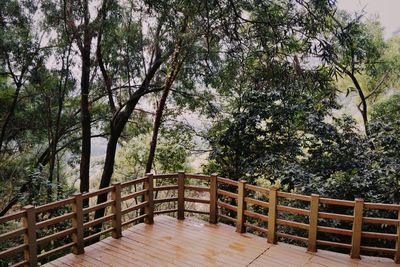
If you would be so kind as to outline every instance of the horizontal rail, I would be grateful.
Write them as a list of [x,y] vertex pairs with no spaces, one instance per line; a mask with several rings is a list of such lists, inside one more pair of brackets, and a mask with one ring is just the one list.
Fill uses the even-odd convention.
[[366,251],[378,252],[382,253],[381,252],[389,254],[395,254],[397,250],[388,248],[380,247],[363,246],[360,246],[361,250]]
[[343,200],[327,198],[319,198],[319,202],[322,204],[327,204],[331,205],[344,206],[353,207],[355,206],[355,202],[353,201]]
[[137,191],[136,192],[121,196],[121,201],[124,201],[135,198],[135,197],[142,196],[149,191],[146,189],[143,190]]
[[68,198],[66,199],[60,200],[47,204],[39,206],[38,205],[35,209],[36,213],[40,213],[57,208],[61,207],[62,206],[68,205],[73,203],[74,199],[75,198]]
[[238,187],[236,186],[238,186],[238,182],[233,180],[227,179],[228,178],[217,177],[217,182],[220,183],[226,184],[234,186]]
[[153,175],[153,179],[174,179],[178,178],[178,174],[176,173],[174,174],[161,174]]
[[122,183],[121,184],[121,188],[124,188],[139,184],[139,183],[143,183],[143,182],[147,181],[147,177],[142,177],[144,178],[140,178],[133,180]]
[[308,210],[297,208],[286,206],[281,205],[277,205],[277,209],[278,211],[282,211],[287,213],[303,215],[308,216],[310,215],[310,211]]
[[205,211],[202,211],[190,209],[185,209],[185,212],[191,213],[195,213],[200,214],[209,215],[209,212]]
[[258,200],[253,198],[247,197],[245,197],[244,200],[246,203],[256,205],[267,208],[269,208],[269,203],[264,201]]
[[261,187],[249,184],[246,184],[245,187],[245,189],[254,191],[260,193],[262,193],[268,195],[270,190],[266,188]]
[[0,235],[0,244],[4,242],[9,239],[17,237],[23,235],[26,231],[28,229],[24,228],[21,228],[14,230],[4,233]]
[[18,211],[20,212],[16,212],[8,215],[3,215],[5,216],[0,217],[0,223],[4,223],[12,220],[17,220],[22,218],[26,213],[26,211]]
[[12,267],[16,267],[25,266],[30,262],[26,260],[22,261],[21,261],[12,265],[10,266]]
[[104,194],[108,193],[112,191],[114,187],[112,186],[108,186],[110,187],[107,187],[94,191],[82,194],[83,199],[87,199],[90,198]]
[[191,198],[184,198],[185,201],[195,203],[210,204],[210,200],[209,199],[205,199]]
[[114,228],[112,227],[106,229],[96,233],[88,236],[84,238],[85,243],[86,242],[99,237],[110,232],[114,230]]
[[332,213],[322,212],[318,212],[318,216],[319,218],[332,219],[348,221],[353,221],[354,217],[352,215],[348,215]]
[[45,252],[39,255],[38,254],[38,259],[44,258],[56,253],[64,250],[70,248],[76,244],[75,242],[72,242],[61,246]]
[[321,240],[316,240],[317,244],[332,247],[344,248],[351,249],[351,244],[335,242],[331,241]]
[[217,189],[217,194],[229,197],[235,199],[237,199],[238,198],[238,194],[233,193],[225,190],[219,189]]
[[137,210],[146,206],[149,204],[148,201],[144,201],[146,202],[143,202],[139,204],[132,206],[122,210],[121,213],[123,215],[133,211]]
[[73,218],[75,214],[74,212],[70,212],[65,214],[64,214],[60,216],[54,217],[50,219],[43,221],[37,223],[36,226],[39,229],[65,221]]
[[208,192],[210,191],[209,187],[199,186],[185,185],[184,189],[185,188],[187,190],[189,190],[201,192]]
[[218,214],[219,217],[232,222],[235,223],[237,223],[237,220],[236,219],[226,215],[222,214]]
[[74,227],[72,228],[71,228],[61,231],[55,233],[41,238],[37,239],[37,244],[40,245],[45,244],[56,239],[69,235],[70,235],[77,229]]
[[318,232],[332,233],[335,234],[343,235],[348,236],[352,236],[353,231],[351,230],[339,228],[328,227],[322,226],[318,226],[317,228]]
[[250,217],[261,220],[267,222],[268,222],[268,216],[261,214],[251,211],[247,210],[244,210],[244,215]]
[[277,236],[280,237],[296,240],[301,241],[307,243],[308,241],[308,239],[304,237],[302,237],[295,235],[285,233],[281,232],[277,232]]
[[162,198],[154,199],[154,204],[157,204],[169,202],[174,202],[178,201],[178,197],[170,197],[168,198]]
[[23,252],[25,248],[28,245],[23,244],[21,245],[19,245],[0,252],[0,259],[9,258],[9,257],[21,252]]
[[147,214],[143,214],[143,215],[138,216],[132,219],[128,220],[124,222],[122,222],[122,226],[125,226],[136,222],[149,216]]
[[191,179],[197,179],[209,181],[210,180],[210,176],[209,175],[199,174],[186,174],[186,178]]
[[393,225],[397,225],[399,224],[399,220],[393,219],[383,218],[367,217],[363,217],[363,223],[372,224],[384,224]]
[[281,197],[290,199],[306,201],[311,201],[311,197],[309,196],[298,194],[284,192],[278,191],[277,194],[278,197]]
[[158,214],[173,213],[178,212],[178,209],[166,209],[168,210],[154,211],[154,214]]
[[218,206],[231,210],[236,212],[237,211],[237,207],[224,202],[218,201],[217,204]]
[[178,186],[176,185],[165,185],[161,186],[158,186],[153,188],[154,191],[162,191],[173,190],[177,190],[178,188]]
[[372,209],[387,210],[399,211],[400,209],[400,205],[395,204],[391,204],[375,203],[370,203],[366,202],[368,203],[364,203],[364,208]]
[[113,200],[109,200],[103,203],[99,204],[86,208],[83,209],[83,214],[86,214],[97,210],[103,208],[105,208],[114,204],[116,202]]
[[395,240],[397,239],[397,235],[395,234],[382,233],[376,232],[371,232],[363,231],[362,233],[362,237],[367,238],[382,239],[391,240]]
[[244,226],[257,231],[262,232],[266,234],[268,234],[268,230],[259,226],[258,226],[254,224],[248,223],[244,223]]
[[92,227],[92,226],[100,224],[106,221],[107,221],[111,220],[114,216],[114,214],[109,214],[111,215],[107,215],[97,219],[84,223],[83,226],[84,229]]
[[288,226],[296,228],[308,230],[309,229],[309,225],[307,224],[297,222],[281,219],[276,219],[276,223],[280,225]]

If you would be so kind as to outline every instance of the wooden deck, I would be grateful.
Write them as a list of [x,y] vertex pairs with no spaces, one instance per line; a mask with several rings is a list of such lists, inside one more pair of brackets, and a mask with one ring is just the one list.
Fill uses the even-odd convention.
[[187,266],[320,266],[362,266],[376,267],[383,266],[388,267],[397,265],[390,259],[370,257],[365,256],[360,260],[350,259],[348,255],[319,250],[317,253],[309,253],[303,248],[284,244],[272,245],[267,243],[266,239],[250,234],[240,234],[235,232],[235,228],[224,224],[211,224],[190,218],[180,221],[174,218],[166,216],[156,216],[153,225],[139,224],[124,231],[121,239],[106,238],[95,244],[85,248],[85,254],[81,255],[70,254],[44,265],[49,267],[60,266]]

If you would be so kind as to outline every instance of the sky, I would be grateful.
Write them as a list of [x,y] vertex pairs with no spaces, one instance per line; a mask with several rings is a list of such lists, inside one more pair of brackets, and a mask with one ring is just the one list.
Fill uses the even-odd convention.
[[396,32],[400,35],[400,0],[338,0],[338,8],[346,10],[351,12],[358,11],[364,9],[368,17],[378,16],[380,21],[382,25],[385,29],[385,37],[390,38]]

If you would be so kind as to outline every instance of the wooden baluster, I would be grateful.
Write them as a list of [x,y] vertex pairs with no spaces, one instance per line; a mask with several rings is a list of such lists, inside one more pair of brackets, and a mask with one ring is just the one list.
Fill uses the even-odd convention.
[[268,234],[267,239],[268,243],[276,244],[276,218],[277,212],[276,208],[277,202],[277,189],[272,187],[269,191],[269,201],[268,220]]
[[37,254],[36,231],[36,216],[35,207],[32,205],[28,205],[23,208],[26,212],[25,215],[22,219],[23,223],[23,227],[27,228],[27,229],[24,235],[24,243],[26,246],[24,250],[24,259],[28,262],[27,266],[37,266]]
[[81,193],[74,193],[72,196],[74,197],[74,201],[72,204],[72,210],[75,214],[75,215],[72,219],[72,225],[75,229],[75,230],[72,234],[72,239],[75,244],[72,248],[72,253],[77,254],[83,254],[84,252],[84,239],[83,218],[83,198]]
[[184,199],[185,195],[185,173],[183,172],[178,172],[178,220],[182,220],[184,219],[185,203]]
[[217,176],[218,175],[214,174],[210,176],[210,207],[209,214],[210,212],[209,218],[209,222],[212,224],[216,224],[218,221],[218,217],[217,198]]
[[398,210],[398,217],[397,232],[396,249],[396,251],[394,259],[395,263],[398,264],[400,263],[400,210]]
[[144,183],[144,188],[148,190],[147,191],[145,194],[144,201],[147,201],[148,203],[145,207],[145,214],[147,214],[147,215],[144,221],[147,224],[153,224],[154,222],[154,199],[153,186],[154,188],[153,179],[153,174],[149,173],[146,174],[147,179]]
[[243,233],[246,231],[246,227],[244,225],[246,218],[244,214],[244,210],[246,209],[246,204],[244,199],[246,196],[245,186],[247,182],[248,181],[242,180],[240,180],[238,184],[238,190],[237,209],[237,217],[236,232]]
[[319,199],[319,195],[315,194],[312,194],[311,197],[310,210],[309,223],[308,244],[308,249],[306,249],[310,252],[315,252],[317,251],[316,244],[318,229],[318,219]]
[[112,237],[117,239],[122,237],[122,216],[121,209],[122,211],[121,204],[121,183],[113,183],[114,189],[111,194],[111,199],[115,202],[112,206],[112,212],[114,216],[112,222],[112,227],[114,228],[112,232]]
[[350,254],[351,258],[355,258],[359,259],[360,257],[360,248],[361,242],[362,228],[363,212],[364,200],[360,198],[356,198],[355,201],[354,211],[354,215],[352,231],[352,235],[351,250]]

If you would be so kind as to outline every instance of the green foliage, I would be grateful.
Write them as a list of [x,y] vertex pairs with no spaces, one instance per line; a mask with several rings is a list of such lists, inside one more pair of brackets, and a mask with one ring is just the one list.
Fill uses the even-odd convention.
[[[172,123],[162,127],[157,147],[157,151],[153,166],[156,173],[172,173],[183,170],[188,172],[190,171],[189,152],[193,147],[193,138],[192,131],[183,124],[179,123]],[[139,134],[127,141],[122,142],[122,146],[118,153],[116,161],[116,169],[115,180],[124,181],[143,176],[144,173],[149,151],[149,145],[151,136],[150,127],[147,131]]]
[[[367,201],[400,203],[400,122],[400,95],[395,95],[386,101],[383,96],[387,88],[399,86],[400,52],[400,37],[383,40],[382,27],[378,22],[336,10],[335,1],[299,0],[178,1],[170,0],[105,1],[89,1],[90,16],[88,25],[83,25],[83,1],[0,1],[0,126],[5,129],[0,148],[0,207],[17,196],[21,204],[40,204],[66,196],[75,189],[68,170],[78,165],[81,139],[79,82],[82,63],[79,53],[79,38],[85,30],[91,32],[90,106],[92,135],[107,138],[122,120],[128,121],[121,131],[113,179],[123,181],[143,175],[149,151],[150,138],[153,124],[149,115],[158,105],[155,101],[171,68],[171,56],[178,39],[182,41],[178,60],[179,70],[164,112],[153,169],[158,173],[182,170],[190,171],[192,151],[200,138],[208,140],[211,150],[204,170],[237,180],[245,178],[252,183],[308,194],[318,193],[327,197],[350,199],[361,196]],[[373,106],[368,136],[362,135],[353,119],[348,117],[334,117],[335,111],[341,108],[336,102],[338,90],[334,79],[343,74],[358,81],[370,105],[380,101]],[[204,137],[180,117],[188,111],[207,116],[209,125]],[[151,80],[144,80],[159,53],[161,64]],[[135,95],[143,85],[148,86],[148,92]],[[355,84],[346,80],[342,82],[352,91]],[[123,117],[115,114],[128,114],[128,103],[134,115]],[[44,216],[54,216],[67,211],[58,210]],[[92,176],[92,184],[97,186],[98,181]],[[187,28],[182,34],[181,27],[185,24]],[[327,225],[337,223],[323,221]],[[288,205],[299,205],[288,201]]]

